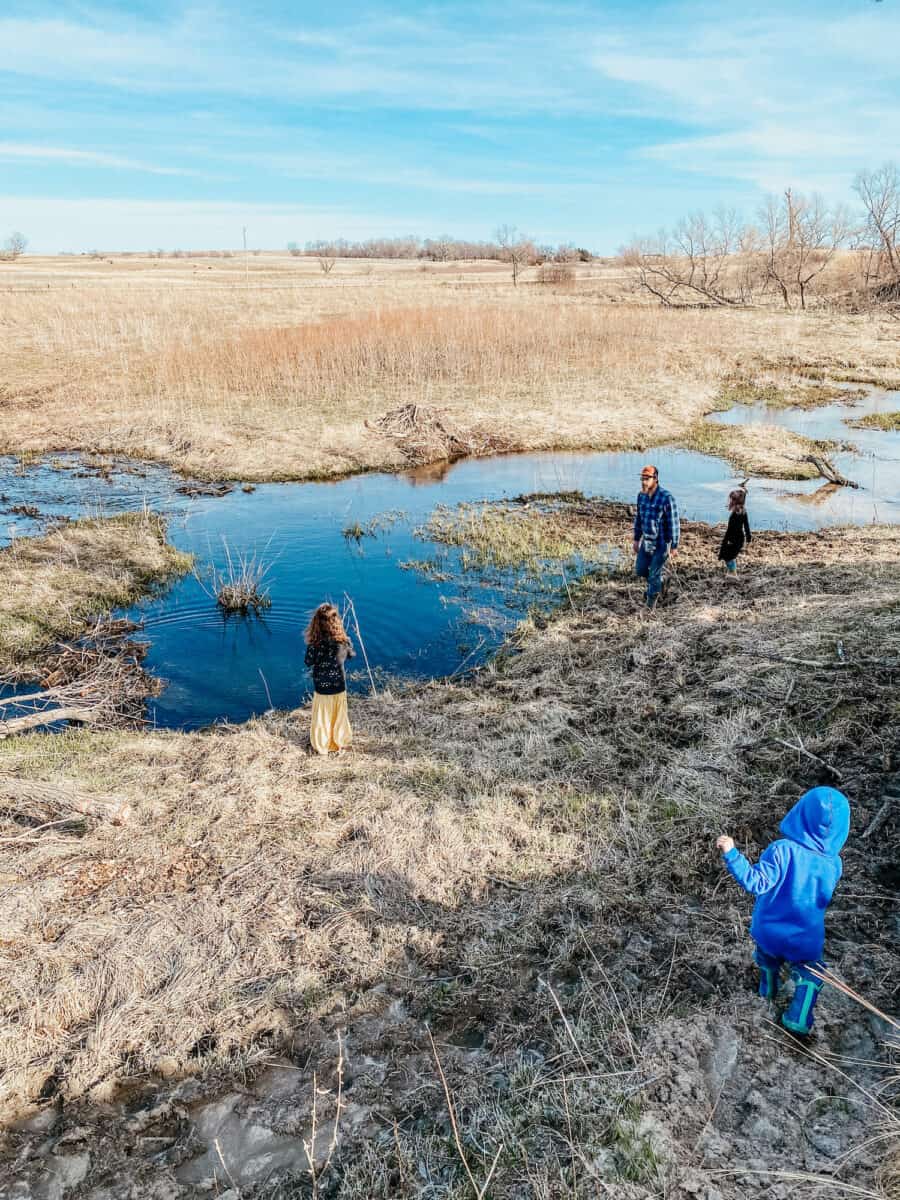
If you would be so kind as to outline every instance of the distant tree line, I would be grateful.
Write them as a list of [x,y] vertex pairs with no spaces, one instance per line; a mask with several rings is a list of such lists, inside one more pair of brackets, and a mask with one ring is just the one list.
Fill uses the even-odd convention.
[[470,261],[485,259],[508,261],[511,247],[516,251],[516,257],[530,265],[538,265],[544,262],[590,262],[593,256],[589,250],[569,244],[555,246],[537,243],[511,227],[502,227],[492,240],[479,241],[457,239],[447,236],[423,239],[415,235],[352,241],[343,238],[309,241],[302,247],[296,242],[289,243],[287,248],[292,255],[333,258],[425,260],[435,262]]
[[[780,196],[769,197],[753,222],[747,222],[733,209],[718,208],[711,214],[695,212],[652,237],[636,237],[619,251],[623,262],[631,269],[636,285],[668,306],[740,306],[775,297],[787,308],[806,308],[811,298],[823,290],[843,290],[868,303],[900,303],[900,170],[889,162],[878,169],[860,171],[853,185],[860,204],[855,210],[844,205],[828,206],[818,195],[804,196],[789,188]],[[848,252],[839,259],[842,270],[827,271],[842,250]]]

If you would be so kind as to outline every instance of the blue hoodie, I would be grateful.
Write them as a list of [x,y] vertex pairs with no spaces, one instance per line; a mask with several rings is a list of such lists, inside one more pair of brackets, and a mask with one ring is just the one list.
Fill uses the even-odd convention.
[[785,836],[767,847],[756,866],[734,847],[724,855],[724,861],[731,874],[746,891],[757,897],[751,923],[750,934],[764,951],[791,962],[812,962],[821,958],[824,947],[824,914],[842,873],[840,853],[849,833],[850,814],[848,800],[841,792],[829,787],[817,787],[805,793],[782,820],[779,831]]

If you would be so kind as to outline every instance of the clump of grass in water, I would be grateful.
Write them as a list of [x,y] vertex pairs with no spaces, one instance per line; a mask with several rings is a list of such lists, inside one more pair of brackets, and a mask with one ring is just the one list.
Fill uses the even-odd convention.
[[872,428],[884,431],[900,431],[900,410],[891,412],[872,413],[860,418],[846,422],[851,426],[859,428]]
[[376,515],[364,524],[357,521],[345,527],[342,531],[342,536],[347,540],[361,541],[363,537],[375,537],[382,530],[390,528],[407,515],[401,510],[392,510],[387,512]]
[[501,570],[524,569],[536,575],[543,575],[549,563],[579,560],[587,562],[607,562],[609,550],[599,543],[596,532],[589,522],[579,520],[562,505],[538,510],[515,508],[507,504],[462,504],[455,509],[437,508],[422,529],[415,531],[419,536],[448,545],[464,547],[463,566],[467,569],[488,569]]
[[257,554],[233,554],[224,535],[222,539],[225,555],[226,565],[224,571],[212,567],[208,581],[196,575],[204,590],[215,598],[217,604],[227,612],[256,613],[271,607],[271,598],[265,584],[265,580],[273,564]]

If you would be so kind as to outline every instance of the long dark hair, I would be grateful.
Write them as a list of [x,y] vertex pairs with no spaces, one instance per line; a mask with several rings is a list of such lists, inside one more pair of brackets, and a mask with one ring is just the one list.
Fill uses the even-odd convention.
[[327,641],[349,644],[350,639],[346,633],[339,612],[334,605],[326,602],[320,605],[313,614],[305,634],[305,642],[310,645],[319,645]]
[[728,506],[731,511],[739,515],[743,514],[745,510],[746,500],[747,494],[745,488],[739,487],[734,489],[729,493]]

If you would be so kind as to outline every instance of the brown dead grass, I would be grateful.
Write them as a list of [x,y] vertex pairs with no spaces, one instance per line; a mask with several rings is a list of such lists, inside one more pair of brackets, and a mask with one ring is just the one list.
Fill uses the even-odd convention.
[[[854,831],[845,859],[847,885],[829,915],[832,965],[883,1004],[898,966],[877,884],[879,864],[889,862],[890,829],[879,848],[858,843],[858,832],[878,806],[887,758],[897,751],[896,663],[900,657],[900,530],[879,527],[754,539],[737,584],[728,585],[713,567],[717,533],[688,525],[679,559],[676,602],[647,621],[628,573],[585,585],[544,631],[524,625],[508,652],[469,683],[436,684],[351,702],[358,747],[352,756],[324,761],[305,756],[306,712],[192,734],[70,734],[0,746],[0,772],[71,782],[96,793],[114,790],[132,800],[136,818],[125,831],[93,825],[78,833],[34,830],[7,813],[4,832],[21,839],[4,856],[0,940],[0,1072],[7,1111],[44,1091],[100,1099],[122,1077],[240,1072],[347,1023],[346,1003],[395,996],[444,1037],[473,1020],[483,1030],[493,1070],[536,1040],[553,1059],[498,1093],[491,1074],[456,1057],[447,1062],[474,1158],[486,1170],[499,1137],[508,1144],[491,1195],[576,1195],[550,1183],[575,1169],[585,1195],[596,1181],[566,1149],[566,1136],[611,1186],[648,1185],[697,1177],[730,1198],[745,1186],[706,1172],[696,1153],[703,1130],[726,1129],[734,1162],[756,1155],[777,1170],[780,1150],[743,1143],[728,1100],[689,1106],[675,1084],[645,1084],[627,1101],[640,1044],[662,1035],[669,1006],[703,1024],[703,1010],[753,1005],[742,924],[748,906],[723,878],[711,844],[726,829],[751,851],[766,841],[798,792],[838,770],[854,804]],[[416,1094],[378,1099],[391,1139],[375,1153],[351,1144],[343,1160],[343,1197],[423,1195],[417,1163],[433,1164],[441,1196],[458,1195],[459,1162],[440,1124],[441,1101],[423,1042],[387,1041],[378,1048],[397,1080],[417,1061]],[[602,505],[590,519],[598,539],[620,544],[628,535],[624,508]],[[778,1080],[796,1072],[790,1050],[750,1033]],[[668,1132],[657,1158],[646,1153],[649,1115]],[[670,1070],[674,1051],[664,1037],[647,1079]],[[830,1087],[829,1069],[809,1065],[817,1095]],[[868,1181],[865,1155],[846,1168],[852,1182]],[[569,1027],[562,1026],[542,979],[550,980]],[[760,1061],[741,1066],[768,1083]]]
[[0,597],[0,672],[34,673],[34,653],[55,641],[73,637],[83,631],[87,619],[130,604],[151,587],[190,568],[191,558],[166,543],[165,521],[150,513],[135,513],[68,523],[42,537],[17,539],[0,551],[0,573],[4,582]]
[[250,260],[250,287],[243,285],[243,264],[232,260],[21,261],[4,267],[0,303],[6,353],[0,396],[3,418],[0,448],[11,451],[81,449],[124,452],[164,460],[191,474],[253,478],[308,478],[399,465],[403,458],[393,443],[365,425],[387,410],[411,401],[440,409],[464,431],[474,424],[495,429],[520,448],[641,447],[679,436],[715,403],[723,379],[763,371],[767,377],[797,379],[799,371],[900,377],[896,340],[879,318],[772,312],[675,312],[633,302],[617,267],[579,268],[576,287],[563,293],[525,286],[513,289],[503,269],[489,264],[422,273],[415,264],[341,263],[327,279],[305,260],[262,256]]

